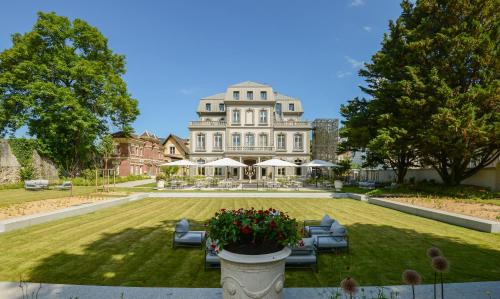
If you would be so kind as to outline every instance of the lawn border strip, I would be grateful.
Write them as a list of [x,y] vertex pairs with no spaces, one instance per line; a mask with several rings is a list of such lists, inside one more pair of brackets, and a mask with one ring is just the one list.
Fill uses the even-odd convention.
[[[140,200],[148,198],[255,198],[283,198],[283,193],[212,193],[188,192],[184,193],[176,192],[161,192],[156,193],[140,193],[120,198],[86,204],[45,213],[30,215],[8,219],[0,221],[0,233],[11,231],[22,228],[51,221],[89,213],[102,209],[126,203]],[[404,203],[400,203],[379,198],[372,197],[362,194],[348,193],[314,192],[306,193],[299,192],[287,194],[286,198],[348,198],[361,201],[418,216],[479,231],[491,233],[500,233],[500,222],[493,221],[465,215],[458,214],[440,210],[416,206]]]
[[51,221],[89,213],[106,208],[107,208],[125,203],[142,199],[149,197],[150,194],[142,193],[140,194],[136,194],[125,197],[86,204],[44,213],[36,214],[13,218],[0,221],[0,233],[11,231],[22,228]]
[[418,216],[439,221],[442,222],[459,226],[479,231],[490,233],[500,233],[500,222],[454,213],[436,209],[429,208],[403,203],[396,202],[380,198],[370,197],[367,199],[368,203],[399,211]]

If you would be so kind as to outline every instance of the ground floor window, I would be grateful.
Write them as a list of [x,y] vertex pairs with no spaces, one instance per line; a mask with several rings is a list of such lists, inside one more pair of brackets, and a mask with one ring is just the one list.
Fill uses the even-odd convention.
[[267,169],[265,168],[261,168],[261,177],[266,177],[267,175]]
[[237,168],[233,168],[233,176],[236,176],[234,177],[238,176],[238,169]]
[[[295,175],[297,176],[301,176],[302,174],[302,167],[295,167]],[[303,165],[302,160],[298,159],[293,162],[297,165]]]
[[279,169],[278,167],[278,175],[285,175],[285,168],[284,167],[280,167]]
[[214,175],[219,176],[223,175],[222,174],[222,168],[218,167],[214,169]]
[[205,167],[198,167],[198,175],[205,175]]

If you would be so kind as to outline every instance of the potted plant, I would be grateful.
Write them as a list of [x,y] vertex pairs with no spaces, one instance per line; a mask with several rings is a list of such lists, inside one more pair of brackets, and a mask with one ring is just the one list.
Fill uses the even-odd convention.
[[165,175],[166,174],[160,173],[156,175],[157,189],[164,189],[165,185],[165,181],[166,177]]
[[350,171],[351,167],[351,162],[348,158],[338,162],[338,167],[335,167],[333,171],[334,171],[335,176],[334,185],[336,191],[340,191],[343,187],[343,182],[345,179],[346,174]]
[[282,292],[284,284],[284,275],[285,259],[292,252],[288,246],[296,245],[300,239],[297,221],[286,214],[271,208],[266,210],[246,209],[241,208],[237,210],[228,210],[222,209],[211,218],[207,225],[208,234],[221,260],[221,282],[224,292],[224,298],[282,298]]

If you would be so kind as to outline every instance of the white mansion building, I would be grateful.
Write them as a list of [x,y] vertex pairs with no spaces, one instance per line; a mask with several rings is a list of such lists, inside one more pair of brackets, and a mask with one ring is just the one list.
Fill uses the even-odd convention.
[[[228,157],[246,164],[250,165],[273,158],[278,158],[300,165],[310,161],[310,142],[311,122],[300,120],[303,113],[301,100],[275,92],[272,87],[268,85],[248,81],[229,86],[225,92],[200,99],[197,111],[199,119],[189,123],[190,152],[189,158],[200,165],[196,171],[201,175],[225,176],[225,168],[220,168],[202,167],[205,163],[222,158]],[[277,175],[305,175],[305,168],[301,167],[294,168],[277,168]],[[248,178],[244,170],[234,168],[229,175],[236,178],[243,179]],[[262,169],[252,177],[259,179],[271,176],[272,168]]]

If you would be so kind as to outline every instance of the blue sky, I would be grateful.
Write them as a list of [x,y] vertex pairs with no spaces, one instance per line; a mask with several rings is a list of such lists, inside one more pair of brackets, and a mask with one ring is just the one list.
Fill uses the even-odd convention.
[[15,32],[23,33],[31,29],[36,19],[36,11],[52,11],[70,18],[80,18],[97,27],[108,39],[112,50],[126,56],[127,72],[124,78],[133,97],[138,99],[141,114],[133,125],[137,133],[147,129],[162,137],[172,133],[187,137],[187,121],[197,119],[195,111],[199,98],[224,91],[228,85],[248,80],[271,84],[275,90],[301,99],[305,110],[304,118],[310,120],[317,118],[338,118],[340,105],[353,97],[362,95],[358,87],[364,81],[356,74],[360,67],[378,50],[389,20],[397,18],[400,13],[399,0],[360,0],[274,1],[267,0],[251,1],[189,1],[105,1],[101,0],[69,1],[16,0],[1,2],[0,7],[0,51],[11,46],[10,35]]

